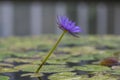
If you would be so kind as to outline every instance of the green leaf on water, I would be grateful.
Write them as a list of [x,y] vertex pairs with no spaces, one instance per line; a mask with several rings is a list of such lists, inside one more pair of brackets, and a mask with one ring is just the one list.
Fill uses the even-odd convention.
[[[40,59],[30,58],[9,58],[3,61],[6,61],[4,62],[15,63],[13,62],[22,63],[31,63],[31,64],[37,62],[38,62],[40,65],[41,61]],[[36,63],[36,64],[37,64],[38,63]]]
[[104,74],[106,75],[102,74],[98,73],[99,74],[94,74],[96,75],[90,78],[85,78],[82,80],[118,80],[118,79],[112,76],[108,75]]
[[66,64],[66,61],[59,59],[49,59],[47,62],[47,63],[52,64]]
[[[60,72],[71,71],[75,70],[73,68],[69,68],[64,65],[45,65],[41,68],[40,72],[47,73]],[[26,64],[22,65],[20,65],[15,67],[15,69],[17,69],[23,71],[31,72],[35,72],[38,67],[38,65]]]
[[94,56],[93,56],[89,54],[84,54],[86,55],[80,55],[73,57],[68,58],[66,61],[68,62],[77,63],[84,60],[84,61],[89,60],[94,60]]
[[46,73],[61,72],[72,71],[75,70],[73,68],[69,68],[64,65],[44,65],[42,69],[41,68],[41,72]]
[[10,68],[0,67],[0,73],[12,72],[16,72],[19,71],[13,68]]
[[6,67],[4,66],[9,67],[13,67],[13,65],[8,63],[0,63],[0,67]]
[[59,73],[53,74],[48,77],[50,80],[117,80],[119,79],[115,78],[112,76],[100,73],[95,74],[91,77],[89,77],[86,75],[76,75],[76,73],[70,72],[63,72]]
[[21,71],[34,72],[35,72],[36,68],[37,70],[38,65],[26,64],[22,64],[24,65],[20,65],[15,67],[14,68]]
[[[66,64],[68,58],[69,58],[73,55],[67,54],[62,54],[62,52],[59,54],[57,54],[52,57],[49,57],[51,58],[47,60],[47,63],[52,64]],[[59,52],[58,51],[58,53],[59,53]]]
[[9,77],[7,76],[1,76],[0,74],[0,80],[9,80]]
[[70,72],[63,72],[59,73],[53,74],[48,77],[50,80],[81,80],[83,78],[80,76],[76,75],[76,73]]
[[112,70],[110,71],[108,72],[113,75],[120,76],[120,66],[112,66]]
[[82,66],[78,66],[72,67],[77,70],[87,71],[96,72],[107,71],[112,70],[108,67],[97,65],[86,65]]
[[21,77],[27,77],[25,76],[36,77],[40,77],[44,75],[41,73],[25,73],[27,74],[22,74]]

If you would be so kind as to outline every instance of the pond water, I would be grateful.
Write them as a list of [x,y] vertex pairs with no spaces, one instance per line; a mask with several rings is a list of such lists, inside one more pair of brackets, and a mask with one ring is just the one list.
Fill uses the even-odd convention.
[[[52,37],[48,36],[44,36],[40,37],[25,37],[7,38],[1,38],[0,41],[0,80],[66,80],[64,79],[71,80],[97,80],[95,79],[102,80],[119,80],[120,78],[120,64],[119,66],[120,58],[120,37],[112,36],[105,36],[101,37],[95,36],[82,37],[77,39],[69,37],[65,37],[53,54],[42,68],[41,67],[40,73],[35,75],[35,72],[38,67],[41,63],[43,59],[51,48],[56,40],[56,36]],[[110,57],[115,58],[118,62],[118,64],[112,64],[112,66],[111,67],[99,64],[105,59]],[[111,63],[111,61],[106,63],[106,64]]]

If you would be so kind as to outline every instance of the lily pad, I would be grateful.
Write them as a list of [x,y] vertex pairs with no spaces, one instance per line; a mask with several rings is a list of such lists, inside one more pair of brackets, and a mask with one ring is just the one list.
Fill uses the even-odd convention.
[[[61,72],[69,71],[73,71],[74,69],[73,68],[69,68],[64,65],[45,65],[41,68],[40,72],[47,73]],[[22,71],[32,72],[35,72],[38,67],[38,65],[26,64],[18,66],[17,66],[14,68]]]
[[68,58],[66,61],[68,62],[77,63],[81,61],[91,60],[95,60],[94,56],[87,54],[89,55],[86,54],[84,55],[80,55]]
[[9,80],[9,77],[7,76],[1,76],[0,74],[0,80]]
[[48,78],[51,80],[81,80],[83,78],[80,76],[76,75],[76,73],[70,72],[60,72],[62,73],[57,73],[49,76]]
[[113,66],[111,71],[108,72],[113,75],[120,76],[120,66]]
[[27,74],[22,74],[21,77],[29,76],[32,77],[40,77],[44,75],[41,73],[25,73]]
[[85,80],[117,80],[119,79],[112,77],[114,76],[100,74],[98,74],[90,78],[82,79]]
[[14,63],[14,62],[21,63],[36,63],[34,62],[39,61],[40,64],[41,62],[41,60],[39,59],[32,58],[34,59],[28,58],[9,58],[5,60],[5,62]]
[[8,63],[0,63],[0,67],[13,67],[13,65]]
[[0,73],[12,72],[16,72],[19,71],[13,68],[10,68],[0,67]]
[[66,61],[65,60],[57,59],[49,59],[47,62],[47,63],[52,64],[66,64]]
[[104,71],[102,72],[107,71],[112,70],[108,67],[97,65],[86,65],[84,66],[76,66],[73,68],[77,70],[88,71],[95,72],[99,72]]

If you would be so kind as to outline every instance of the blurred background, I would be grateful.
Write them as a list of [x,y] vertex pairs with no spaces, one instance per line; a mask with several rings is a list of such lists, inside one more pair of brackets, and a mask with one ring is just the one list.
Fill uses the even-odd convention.
[[72,20],[76,22],[77,25],[80,25],[83,30],[83,31],[81,34],[85,35],[90,34],[95,34],[104,35],[108,34],[119,35],[120,33],[120,4],[118,1],[117,3],[113,2],[90,2],[83,2],[79,1],[75,2],[65,2],[61,1],[51,2],[40,2],[36,1],[28,2],[23,2],[5,1],[1,1],[0,4],[0,37],[17,36],[29,36],[33,35],[50,34],[58,34],[62,32],[60,31],[62,30],[58,29],[56,22],[56,16],[59,15],[64,15],[68,17]]

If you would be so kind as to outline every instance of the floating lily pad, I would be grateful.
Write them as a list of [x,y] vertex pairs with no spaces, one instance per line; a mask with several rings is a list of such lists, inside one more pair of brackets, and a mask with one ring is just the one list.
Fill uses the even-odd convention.
[[47,63],[52,64],[66,64],[68,58],[69,58],[73,55],[67,54],[62,54],[58,52],[60,54],[56,54],[52,56],[54,57],[50,57],[47,61]]
[[[41,68],[40,72],[47,73],[60,72],[71,71],[75,70],[73,68],[69,68],[64,65],[45,65]],[[35,72],[38,67],[38,65],[25,64],[23,65],[17,66],[14,68],[22,71]]]
[[73,68],[69,68],[64,65],[45,65],[41,70],[41,72],[47,73],[60,72],[73,71],[74,69]]
[[13,65],[8,63],[0,63],[0,67],[13,67]]
[[60,72],[62,73],[57,73],[52,75],[48,77],[50,80],[81,80],[83,78],[80,76],[76,75],[76,73],[70,72]]
[[49,59],[47,62],[47,63],[52,64],[66,64],[66,61],[65,60],[57,59]]
[[73,57],[71,57],[67,59],[67,62],[70,62],[77,63],[81,61],[91,60],[95,60],[94,56],[85,54],[86,55],[82,55],[78,56],[80,55]]
[[7,76],[1,76],[0,74],[0,80],[9,80],[9,77]]
[[27,64],[23,64],[23,65],[16,66],[15,69],[23,71],[34,72],[35,72],[36,68],[37,70],[38,65]]
[[108,72],[111,73],[109,74],[120,76],[120,66],[119,65],[117,66],[112,66],[112,70]]
[[58,49],[65,52],[68,52],[72,54],[73,55],[79,55],[84,53],[85,54],[89,54],[90,53],[91,54],[98,53],[98,49],[97,51],[93,46],[84,46],[80,47],[73,47],[71,48],[67,47]]
[[114,76],[108,75],[98,74],[90,78],[86,78],[82,80],[117,80],[119,79],[112,77]]
[[0,61],[4,60],[3,59],[11,57],[12,54],[14,54],[10,51],[8,51],[0,50],[1,54],[0,52]]
[[37,54],[37,57],[41,57],[45,55],[45,52],[39,52],[35,51],[32,51],[28,52],[14,52],[11,54],[13,57],[17,57],[20,58],[18,57],[27,58],[34,58]]
[[113,56],[113,53],[110,51],[101,51],[101,52],[94,54],[93,53],[93,57],[98,60],[99,60],[109,57]]
[[75,66],[74,68],[77,70],[88,71],[97,72],[101,72],[104,71],[102,72],[107,71],[112,70],[108,67],[97,65],[86,65],[84,66]]
[[40,64],[41,62],[41,60],[40,59],[36,59],[32,58],[34,59],[28,58],[9,58],[5,60],[5,62],[14,63],[14,62],[21,63],[33,63],[37,61],[39,61]]
[[[68,58],[72,56],[74,56],[68,52],[60,51],[59,50],[54,53],[55,54],[54,59],[59,59],[63,60]],[[52,59],[53,59],[53,58],[52,57]]]
[[57,73],[52,75],[48,77],[50,80],[117,80],[117,78],[115,78],[112,76],[108,75],[104,75],[100,73],[96,74],[95,75],[91,77],[80,75],[76,75],[75,73],[69,72],[63,72],[61,73]]
[[16,72],[19,71],[13,68],[10,68],[0,67],[0,73],[12,72]]
[[32,77],[40,77],[44,75],[41,73],[25,73],[27,74],[22,74],[21,77],[29,76]]
[[120,70],[116,70],[109,73],[113,74],[112,75],[120,76]]

